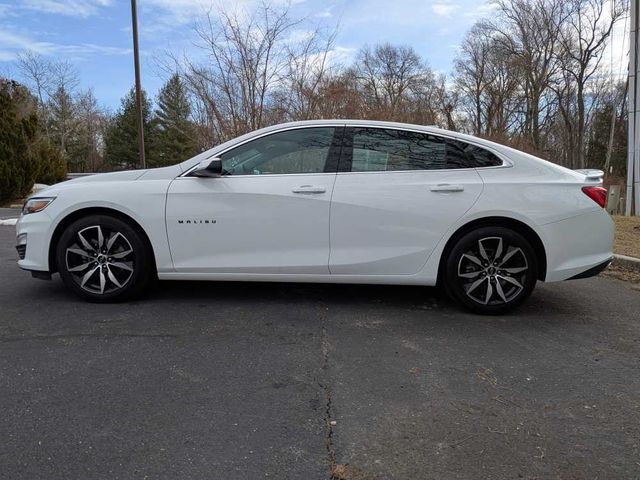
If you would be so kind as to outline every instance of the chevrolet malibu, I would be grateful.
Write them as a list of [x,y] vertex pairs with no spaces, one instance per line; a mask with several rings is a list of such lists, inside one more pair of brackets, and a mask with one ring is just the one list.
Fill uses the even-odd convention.
[[430,127],[382,122],[345,120],[299,122],[273,126],[244,135],[171,167],[95,175],[57,184],[27,200],[17,226],[18,265],[38,278],[49,278],[57,271],[68,288],[84,299],[96,302],[118,301],[139,295],[153,279],[348,283],[441,286],[461,305],[478,313],[497,314],[509,311],[528,298],[537,281],[554,282],[597,275],[612,259],[613,223],[604,209],[606,191],[602,186],[602,172],[594,170],[573,171],[507,147],[474,137]]

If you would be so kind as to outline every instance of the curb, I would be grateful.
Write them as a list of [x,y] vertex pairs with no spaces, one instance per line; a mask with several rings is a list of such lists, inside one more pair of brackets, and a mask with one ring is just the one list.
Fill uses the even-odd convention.
[[617,265],[633,270],[640,272],[640,259],[628,256],[622,255],[614,255],[614,259],[613,264]]

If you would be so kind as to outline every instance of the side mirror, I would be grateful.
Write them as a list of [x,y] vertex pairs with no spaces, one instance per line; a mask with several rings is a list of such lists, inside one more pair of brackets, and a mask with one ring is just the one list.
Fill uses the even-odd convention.
[[196,169],[191,172],[192,176],[208,178],[213,178],[222,176],[222,160],[216,157],[214,158],[206,159],[201,161],[196,168]]

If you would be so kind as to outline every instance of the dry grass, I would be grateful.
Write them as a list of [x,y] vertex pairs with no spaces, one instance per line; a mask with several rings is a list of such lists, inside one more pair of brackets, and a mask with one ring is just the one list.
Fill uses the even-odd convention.
[[[615,234],[614,253],[633,257],[640,258],[640,216],[628,217],[616,215],[612,217],[615,223]],[[604,276],[624,281],[632,284],[634,289],[640,290],[640,271],[618,263],[614,260],[613,264],[603,273]]]
[[602,274],[603,276],[623,281],[631,284],[633,289],[640,291],[640,271],[631,269],[625,267],[620,265],[616,265],[615,260],[614,263],[607,268]]
[[640,258],[640,217],[636,216],[635,217],[613,216],[616,228],[615,229],[615,239],[614,252],[617,254]]
[[370,480],[370,477],[363,472],[356,468],[349,465],[339,465],[335,465],[331,468],[330,477],[331,480]]

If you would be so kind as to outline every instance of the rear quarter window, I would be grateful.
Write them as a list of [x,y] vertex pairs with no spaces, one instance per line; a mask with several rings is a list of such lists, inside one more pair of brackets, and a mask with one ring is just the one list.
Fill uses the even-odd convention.
[[504,162],[493,153],[481,147],[456,140],[447,140],[447,160],[448,168],[480,168],[502,166]]

